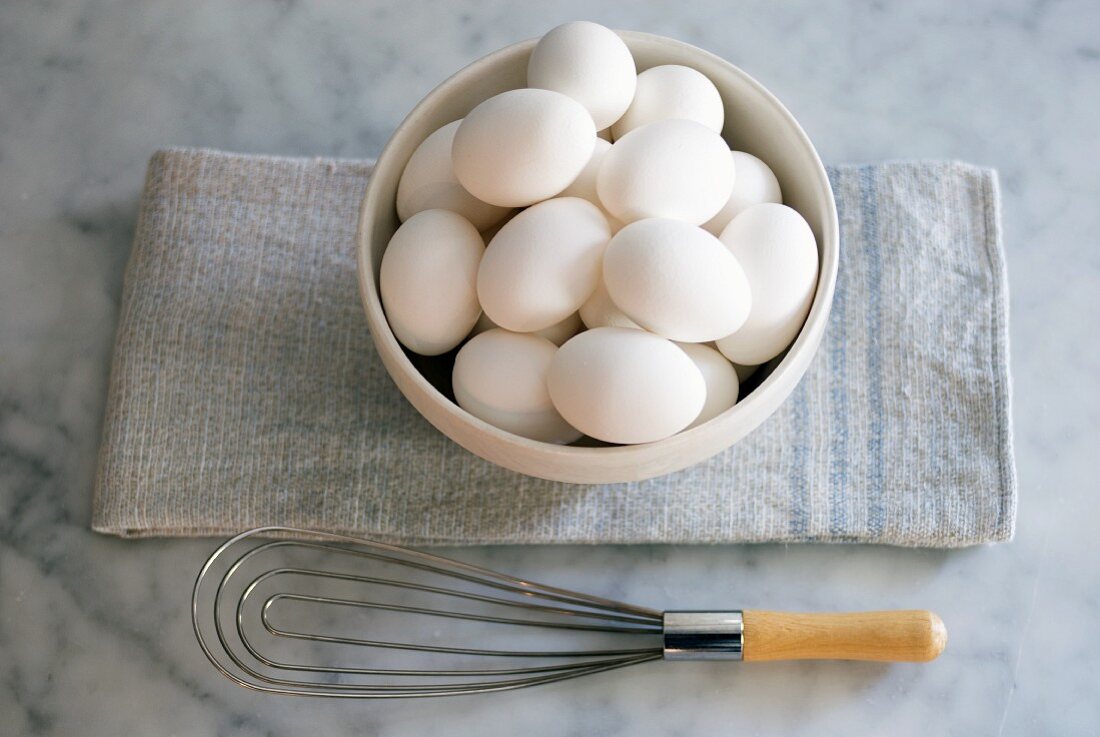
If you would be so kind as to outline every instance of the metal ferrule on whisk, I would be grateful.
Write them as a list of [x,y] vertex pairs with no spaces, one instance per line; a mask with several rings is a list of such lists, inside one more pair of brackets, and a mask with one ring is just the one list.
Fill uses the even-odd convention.
[[663,613],[663,659],[668,660],[742,660],[744,639],[743,615],[740,609],[726,612],[702,611],[667,611]]

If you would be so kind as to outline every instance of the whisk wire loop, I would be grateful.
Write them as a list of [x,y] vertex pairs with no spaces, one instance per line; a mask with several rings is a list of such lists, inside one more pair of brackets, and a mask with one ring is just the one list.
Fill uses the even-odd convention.
[[[196,636],[205,655],[224,676],[247,688],[267,693],[344,698],[411,698],[512,690],[611,670],[662,658],[662,612],[533,582],[469,564],[376,541],[283,527],[263,527],[240,534],[219,547],[200,570],[193,589],[192,616]],[[639,636],[647,641],[644,647],[545,648],[541,647],[502,648],[363,637],[313,631],[277,624],[279,610],[295,606],[313,607],[328,614],[344,610],[373,616],[391,614],[404,618],[419,617],[491,628],[494,638],[497,627],[576,633],[580,636]],[[340,645],[352,652],[426,653],[447,658],[502,661],[475,667],[367,667],[356,664],[297,662],[265,653],[267,647],[296,642],[314,649]],[[447,585],[321,567],[280,565],[254,575],[245,572],[270,554],[296,555],[300,553],[364,565],[375,564],[453,582]],[[349,585],[353,588],[430,598],[432,605],[386,600],[373,595],[349,597],[281,589],[293,585]],[[239,590],[232,611],[233,627],[227,629],[227,600]],[[523,666],[507,665],[518,658],[531,661]],[[260,540],[266,536],[288,536],[294,539]],[[262,645],[251,632],[263,636]],[[215,585],[211,603],[208,589]],[[469,610],[470,605],[490,611]]]

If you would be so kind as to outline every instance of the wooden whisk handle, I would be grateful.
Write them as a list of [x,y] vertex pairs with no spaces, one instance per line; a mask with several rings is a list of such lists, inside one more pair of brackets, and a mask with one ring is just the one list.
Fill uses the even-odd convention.
[[823,659],[911,662],[926,662],[934,659],[945,649],[947,634],[943,621],[934,613],[924,610],[907,610],[840,613],[793,613],[745,609],[743,613],[743,660],[748,661]]

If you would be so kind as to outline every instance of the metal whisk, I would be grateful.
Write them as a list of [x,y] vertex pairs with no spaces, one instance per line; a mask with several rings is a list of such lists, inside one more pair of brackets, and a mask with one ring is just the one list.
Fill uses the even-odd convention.
[[[263,527],[240,534],[220,546],[203,565],[193,589],[192,614],[196,638],[207,657],[223,675],[244,687],[274,694],[347,698],[412,698],[502,691],[565,680],[655,660],[700,659],[757,660],[820,658],[871,660],[926,661],[935,658],[944,648],[947,634],[938,616],[926,611],[808,614],[732,610],[718,612],[660,611],[528,581],[469,564],[393,545],[341,535],[283,527]],[[409,630],[420,633],[421,640],[407,640]]]

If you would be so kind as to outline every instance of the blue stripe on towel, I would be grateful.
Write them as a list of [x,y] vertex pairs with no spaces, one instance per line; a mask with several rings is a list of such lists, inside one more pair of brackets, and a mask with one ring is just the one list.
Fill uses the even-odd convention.
[[809,422],[807,382],[801,381],[788,399],[793,408],[792,426],[793,442],[791,446],[789,524],[790,534],[796,538],[805,538],[807,534],[810,508],[812,503],[808,479],[809,463]]
[[[842,256],[831,312],[828,341],[830,365],[829,380],[829,411],[832,436],[829,452],[829,466],[830,534],[839,535],[847,532],[847,506],[846,497],[848,478],[848,403],[846,395],[847,375],[846,334],[848,277]],[[834,192],[843,192],[840,176],[835,169],[829,169]],[[836,198],[839,222],[844,223],[846,198],[842,196]],[[846,244],[841,243],[842,255]]]
[[867,261],[868,287],[868,349],[867,356],[868,398],[870,406],[870,424],[867,442],[868,462],[868,532],[873,538],[881,535],[885,523],[884,492],[885,461],[883,453],[883,379],[881,355],[883,347],[882,336],[882,280],[883,270],[877,206],[877,179],[874,166],[865,166],[860,169],[860,193],[863,210],[862,239]]

